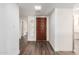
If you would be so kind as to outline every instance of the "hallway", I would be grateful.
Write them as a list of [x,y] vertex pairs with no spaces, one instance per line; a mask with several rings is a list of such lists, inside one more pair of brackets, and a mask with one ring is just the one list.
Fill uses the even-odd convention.
[[[72,29],[73,27],[72,23],[73,25],[73,19],[72,21],[73,17],[72,16],[73,12],[72,14],[73,10],[71,6],[70,5],[70,9],[68,4],[65,5],[64,3],[62,8],[60,4],[55,4],[59,6],[56,7],[56,5],[53,9],[52,6],[53,8],[53,4],[17,4],[19,5],[20,15],[20,37],[21,41],[20,39],[20,55],[73,55],[76,53],[73,53],[73,40],[72,35],[73,33]],[[45,40],[47,41],[42,41],[38,42],[38,40]],[[21,40],[21,36],[25,37],[23,38]],[[40,7],[40,9],[37,8],[36,10],[36,7]],[[27,35],[27,40],[26,38]],[[29,9],[28,7],[29,5]]]

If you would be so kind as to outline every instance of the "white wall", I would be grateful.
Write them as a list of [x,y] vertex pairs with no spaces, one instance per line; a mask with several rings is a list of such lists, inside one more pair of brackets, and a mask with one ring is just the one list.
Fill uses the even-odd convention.
[[34,16],[28,16],[28,41],[36,41],[36,17]]
[[[52,36],[50,37],[50,40],[52,42],[52,46],[53,44],[55,45],[55,51],[72,51],[72,48],[73,48],[73,17],[72,17],[72,9],[71,8],[55,8],[55,16],[53,12],[53,16],[51,16],[51,18],[52,20],[50,20],[50,22],[51,23],[50,26],[52,27],[50,29],[52,33],[50,33],[50,36]],[[53,43],[54,42],[54,39],[55,39],[55,44]],[[54,30],[55,30],[55,33],[54,33]],[[55,38],[53,38],[55,36]],[[53,22],[53,21],[55,21]],[[54,22],[56,22],[54,23]],[[53,39],[52,38],[53,38]],[[52,41],[51,40],[52,40]]]
[[7,26],[5,19],[6,19],[5,16],[6,16],[5,13],[5,4],[0,4],[0,54],[7,54],[6,47],[7,42],[6,44],[7,32],[5,31],[6,29],[6,24]]
[[22,19],[20,17],[19,22],[19,39],[21,39],[22,33]]
[[78,14],[74,14],[74,39],[79,39],[79,15]]
[[74,15],[74,32],[79,32],[79,15]]
[[53,48],[55,49],[55,10],[53,10],[53,11],[49,17],[49,41]]
[[9,55],[14,54],[19,54],[19,9],[17,5],[15,4],[0,4],[0,29],[1,27],[0,32],[0,54],[11,54]]
[[23,17],[21,18],[23,25],[22,23],[23,28],[22,26],[23,30],[23,36],[26,35],[27,35],[28,29],[28,17],[26,16],[27,17]]
[[25,17],[23,20],[23,32],[24,34],[22,35],[27,35],[27,32],[28,28],[27,27],[28,17]]
[[56,32],[55,33],[56,37],[55,35],[56,40],[55,44],[56,46],[55,47],[56,49],[54,50],[59,51],[72,51],[73,45],[73,16],[72,12],[73,14],[73,9],[69,8],[58,8],[56,9],[57,13],[57,19],[55,21],[56,25],[55,23],[55,30]]
[[79,32],[74,32],[74,39],[79,39]]

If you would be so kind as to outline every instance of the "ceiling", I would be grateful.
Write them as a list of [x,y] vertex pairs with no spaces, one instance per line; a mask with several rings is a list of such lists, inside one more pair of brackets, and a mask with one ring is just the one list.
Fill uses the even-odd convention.
[[[73,8],[74,4],[75,3],[19,3],[18,6],[19,4],[19,8],[20,16],[48,16],[54,9],[55,8]],[[37,5],[41,5],[42,6],[42,10],[40,11],[35,11],[34,6]]]

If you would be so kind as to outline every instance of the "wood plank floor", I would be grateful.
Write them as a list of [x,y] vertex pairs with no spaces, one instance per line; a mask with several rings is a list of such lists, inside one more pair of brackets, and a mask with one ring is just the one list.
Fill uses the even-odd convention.
[[[38,42],[31,41],[27,41],[26,44],[22,43],[21,44],[20,51],[20,55],[54,55],[54,52],[50,45],[48,41],[36,41]],[[22,40],[22,42],[23,42],[23,41]]]
[[76,54],[70,51],[57,51],[55,53],[49,42],[47,41],[39,42],[29,41],[28,42],[26,38],[22,38],[21,40],[20,38],[20,55],[74,55]]

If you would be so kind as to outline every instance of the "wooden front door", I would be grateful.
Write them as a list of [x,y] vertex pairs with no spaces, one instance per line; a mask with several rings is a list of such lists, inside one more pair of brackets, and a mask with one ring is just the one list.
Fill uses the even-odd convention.
[[36,20],[36,40],[39,41],[46,41],[46,17],[37,17]]

